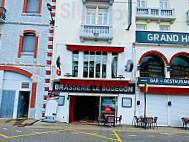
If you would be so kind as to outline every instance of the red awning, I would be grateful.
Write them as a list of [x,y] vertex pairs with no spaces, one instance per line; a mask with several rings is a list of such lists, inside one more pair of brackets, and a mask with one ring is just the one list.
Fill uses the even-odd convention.
[[112,52],[124,52],[124,47],[111,47],[97,46],[90,46],[76,45],[67,45],[67,49],[70,50],[86,51],[97,51]]
[[[178,94],[189,94],[189,88],[175,88],[161,87],[148,87],[148,93],[163,93]],[[142,93],[143,91],[144,93],[144,87],[140,87]]]
[[68,79],[60,79],[60,84],[69,85],[92,85],[107,86],[129,86],[129,82],[127,81],[109,81],[93,80],[84,80]]

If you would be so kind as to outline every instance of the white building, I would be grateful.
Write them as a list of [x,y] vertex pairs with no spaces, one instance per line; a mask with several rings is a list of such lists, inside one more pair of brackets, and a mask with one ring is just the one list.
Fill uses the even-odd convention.
[[140,105],[136,105],[137,111],[137,115],[139,116],[144,114],[144,83],[148,83],[147,104],[147,116],[158,116],[158,125],[167,126],[182,126],[181,117],[185,117],[189,116],[189,110],[188,112],[189,104],[189,87],[188,89],[189,82],[188,78],[189,74],[189,57],[188,24],[188,9],[189,5],[187,0],[176,1],[174,0],[154,0],[150,1],[144,0],[137,0],[136,25],[136,40],[133,46],[135,49],[137,69],[138,84],[136,96],[138,101],[140,102]]
[[[62,0],[56,2],[56,14],[54,34],[54,42],[52,66],[52,79],[51,77],[52,90],[60,91],[59,102],[56,115],[56,120],[58,121],[70,123],[75,122],[97,122],[99,116],[104,117],[104,113],[111,113],[118,116],[123,115],[123,124],[132,124],[134,114],[135,100],[135,76],[134,72],[130,73],[125,71],[125,67],[124,67],[129,59],[134,60],[132,44],[134,42],[135,24],[135,19],[133,15],[132,20],[132,24],[129,30],[125,30],[129,27],[129,11],[128,7],[130,6],[128,1],[108,0],[72,0],[60,1]],[[61,61],[60,69],[56,66],[57,59]],[[136,3],[132,3],[134,8]],[[131,11],[134,12],[135,8]]]

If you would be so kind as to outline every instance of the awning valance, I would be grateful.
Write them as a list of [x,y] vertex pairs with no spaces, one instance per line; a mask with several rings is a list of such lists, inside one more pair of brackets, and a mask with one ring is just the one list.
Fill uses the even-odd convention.
[[97,51],[112,52],[124,52],[124,47],[112,47],[98,46],[91,46],[77,45],[67,45],[67,49],[70,50],[85,51]]

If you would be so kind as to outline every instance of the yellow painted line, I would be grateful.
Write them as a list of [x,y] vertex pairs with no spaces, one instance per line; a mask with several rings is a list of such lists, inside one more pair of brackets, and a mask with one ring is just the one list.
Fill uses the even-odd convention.
[[117,138],[117,139],[107,137],[100,135],[89,133],[73,129],[65,129],[63,130],[57,130],[42,132],[36,133],[32,133],[20,135],[14,136],[8,136],[1,134],[0,135],[1,136],[5,138],[15,138],[27,136],[31,136],[43,134],[50,133],[60,132],[68,130],[68,131],[72,131],[77,132],[83,134],[85,134],[95,136],[97,137],[106,139],[111,140],[118,141],[122,141],[119,137],[115,131],[114,129],[113,131],[114,133]]
[[112,130],[117,138],[118,141],[122,141],[118,135],[115,130]]
[[[100,137],[100,138],[109,139],[109,140],[120,141],[120,140],[123,141],[119,138],[118,134],[116,137],[119,139],[109,138],[109,137],[106,137],[101,135],[93,134],[92,133],[87,133],[87,132],[79,131],[79,130],[72,129],[72,131],[78,132],[78,133],[87,134],[87,135],[92,135],[92,136]],[[114,134],[115,134],[115,133]],[[117,134],[117,133],[116,133]],[[118,136],[118,137],[117,136]]]
[[0,136],[5,137],[3,138],[8,138],[6,135],[0,134]]
[[175,132],[161,131],[157,132],[156,130],[156,132],[150,131],[137,131],[123,130],[117,130],[115,131],[124,132],[131,132],[144,133],[157,133],[158,134],[162,133],[175,134],[189,134],[189,132]]

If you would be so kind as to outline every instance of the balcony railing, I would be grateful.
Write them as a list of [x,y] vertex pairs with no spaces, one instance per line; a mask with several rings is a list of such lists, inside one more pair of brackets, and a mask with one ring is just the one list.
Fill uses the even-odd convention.
[[4,7],[0,7],[0,22],[5,22],[6,16],[6,9]]
[[83,24],[81,25],[80,38],[80,39],[82,43],[85,39],[100,40],[108,40],[109,43],[111,43],[113,37],[112,34],[112,26],[108,25],[95,25],[87,24]]
[[175,17],[175,9],[168,9],[152,8],[137,8],[136,19],[144,20],[144,19],[148,21],[149,22],[151,20],[157,20],[158,22],[163,21],[168,21],[172,23],[173,23],[176,18]]

